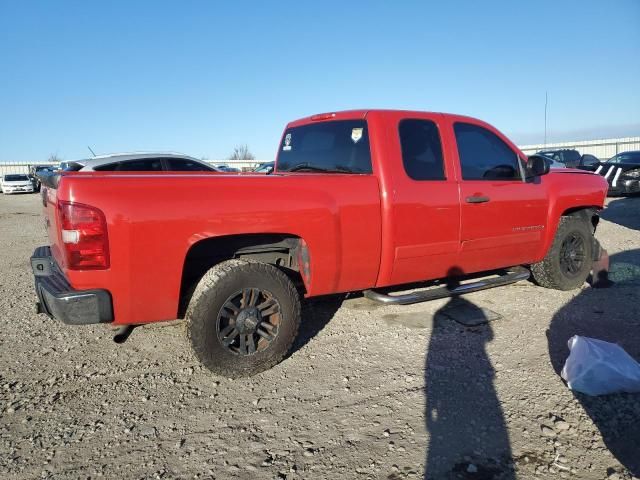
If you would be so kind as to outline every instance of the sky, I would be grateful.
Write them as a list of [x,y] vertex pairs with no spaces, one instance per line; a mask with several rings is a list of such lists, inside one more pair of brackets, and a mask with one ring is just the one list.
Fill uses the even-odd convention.
[[449,112],[476,116],[494,125],[520,145],[543,142],[545,91],[548,95],[547,124],[548,142],[640,135],[640,0],[541,0],[522,2],[510,0],[384,1],[158,1],[36,1],[0,0],[0,161],[45,161],[52,153],[65,160],[89,157],[88,145],[98,154],[139,150],[177,151],[211,159],[225,159],[237,144],[247,144],[258,159],[273,160],[282,130],[288,121],[316,113],[358,108],[393,108]]

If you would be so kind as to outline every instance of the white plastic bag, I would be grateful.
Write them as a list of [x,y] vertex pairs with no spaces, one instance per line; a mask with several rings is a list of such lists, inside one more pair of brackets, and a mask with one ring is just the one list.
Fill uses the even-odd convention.
[[640,364],[636,361],[622,348],[618,345],[604,341],[575,335],[568,340],[570,354],[566,361],[561,373],[562,378],[566,381],[570,389],[590,395],[602,395],[620,392],[640,392]]

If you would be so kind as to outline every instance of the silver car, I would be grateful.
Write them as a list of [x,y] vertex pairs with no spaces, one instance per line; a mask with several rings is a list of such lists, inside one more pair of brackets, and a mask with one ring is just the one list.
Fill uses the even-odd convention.
[[34,186],[32,181],[27,174],[6,174],[1,177],[0,182],[0,190],[5,194],[24,192],[33,193],[34,191]]
[[123,153],[106,155],[102,155],[82,160],[65,162],[65,171],[220,171],[205,162],[201,161],[189,156],[177,153],[145,152],[143,153]]

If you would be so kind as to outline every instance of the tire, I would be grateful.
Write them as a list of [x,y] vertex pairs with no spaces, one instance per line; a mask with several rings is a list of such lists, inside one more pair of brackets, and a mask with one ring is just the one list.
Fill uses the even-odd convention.
[[541,262],[531,265],[531,272],[536,283],[543,287],[566,291],[578,288],[583,285],[591,271],[593,260],[593,231],[591,225],[582,218],[574,216],[563,216],[560,220],[553,243],[546,256]]
[[186,313],[188,337],[195,354],[202,364],[214,373],[229,378],[248,377],[269,369],[281,361],[288,353],[298,333],[301,313],[300,296],[291,280],[281,271],[272,265],[251,261],[233,259],[215,265],[200,280],[191,299]]

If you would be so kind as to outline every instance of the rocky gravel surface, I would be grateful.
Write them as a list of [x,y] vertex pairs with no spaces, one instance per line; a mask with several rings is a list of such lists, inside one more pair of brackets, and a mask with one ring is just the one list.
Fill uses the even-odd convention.
[[[47,243],[37,195],[0,197],[0,479],[152,478],[215,479],[370,479],[440,478],[487,479],[530,478],[629,479],[640,475],[640,395],[621,394],[592,398],[572,393],[557,375],[568,353],[565,341],[574,333],[618,342],[634,357],[640,360],[640,198],[610,200],[596,235],[612,256],[613,288],[562,292],[546,290],[527,282],[468,295],[459,301],[444,300],[404,307],[375,305],[359,296],[323,298],[306,303],[301,337],[290,357],[271,370],[250,379],[234,380],[215,377],[200,366],[192,355],[181,322],[137,328],[125,344],[114,344],[111,330],[105,326],[69,327],[34,313],[33,283],[28,260],[34,248]],[[464,325],[455,320],[460,316],[486,318],[484,325]]]

